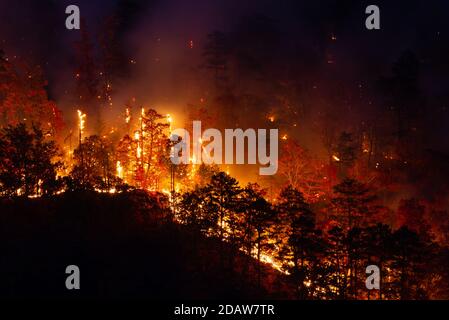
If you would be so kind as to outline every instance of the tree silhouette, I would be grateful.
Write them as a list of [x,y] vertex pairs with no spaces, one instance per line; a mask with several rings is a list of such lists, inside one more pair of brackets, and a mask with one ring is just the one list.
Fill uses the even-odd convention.
[[9,126],[0,130],[0,193],[7,196],[25,196],[51,194],[56,191],[58,186],[56,182],[56,173],[63,163],[55,160],[58,154],[58,150],[54,141],[48,141],[41,130],[34,126],[29,132],[24,124],[19,124],[16,126]]
[[425,263],[428,258],[425,253],[429,253],[429,250],[426,250],[426,243],[419,238],[418,234],[410,230],[406,227],[402,227],[393,233],[393,253],[390,272],[394,280],[391,284],[391,297],[395,299],[405,300],[414,299],[427,299],[427,294],[422,281],[425,271]]
[[205,206],[206,208],[206,195],[203,189],[199,188],[189,192],[185,192],[180,199],[179,208],[177,215],[177,219],[182,223],[200,232],[207,233],[208,229],[215,226],[217,221],[214,220],[214,216],[210,216],[206,215]]
[[112,161],[112,155],[111,146],[103,139],[96,135],[86,137],[74,152],[74,159],[76,163],[71,172],[71,176],[75,183],[74,188],[88,189],[92,189],[96,188],[107,191],[118,183],[118,179],[115,175],[115,167]]
[[257,276],[259,288],[261,283],[261,256],[262,250],[269,247],[268,239],[270,234],[270,227],[274,221],[274,211],[270,203],[264,198],[265,192],[256,184],[249,184],[243,189],[240,209],[244,214],[241,223],[243,231],[243,244],[246,249],[248,256],[252,256],[253,245],[256,245],[256,255],[258,263],[258,274]]
[[346,231],[356,226],[361,226],[369,221],[369,220],[376,211],[373,202],[375,200],[375,196],[371,193],[369,188],[364,184],[354,179],[349,179],[347,178],[334,187],[334,195],[331,202],[333,213],[333,218],[341,224]]
[[145,186],[147,185],[154,190],[158,190],[158,184],[163,168],[163,159],[164,155],[167,155],[168,139],[164,131],[169,128],[169,125],[166,121],[166,117],[160,114],[154,109],[147,110],[141,115],[142,119],[141,136],[142,146],[142,156],[146,165],[144,181],[145,181]]
[[[213,228],[215,234],[220,240],[220,245],[223,249],[222,243],[225,238],[229,239],[232,249],[236,247],[238,238],[237,217],[237,209],[239,201],[239,197],[241,190],[236,179],[223,172],[220,172],[213,175],[209,184],[205,187],[206,195],[206,210],[207,214],[218,221],[217,227]],[[224,257],[223,252],[222,251],[221,258],[222,264]],[[232,264],[232,255],[230,255],[231,262]]]
[[22,61],[16,59],[12,62],[4,56],[4,52],[0,50],[0,125],[16,125],[23,122],[29,124],[29,128],[39,125],[44,132],[54,136],[62,131],[63,125],[62,115],[55,103],[48,98],[47,83],[43,76],[43,71],[41,67],[28,64]]
[[290,186],[288,186],[281,191],[276,207],[278,214],[277,219],[283,226],[277,230],[277,234],[278,240],[281,247],[280,253],[282,260],[286,263],[286,267],[292,275],[296,285],[298,297],[304,299],[309,296],[308,281],[309,273],[309,269],[316,257],[317,250],[319,249],[318,239],[319,239],[318,233],[315,227],[315,216],[309,206],[305,201],[302,193]]
[[205,60],[205,67],[213,71],[215,84],[217,90],[227,78],[226,74],[227,70],[227,63],[229,51],[229,46],[226,35],[220,31],[216,31],[208,35],[209,36],[206,43],[203,49],[203,56]]
[[[378,297],[381,301],[384,297],[384,290],[387,295],[388,293],[389,283],[387,274],[391,267],[391,263],[393,244],[391,228],[387,225],[381,223],[375,224],[377,225],[367,227],[363,230],[362,239],[363,250],[362,255],[362,259],[366,260],[365,266],[373,264],[379,267],[381,277],[380,280],[380,288],[378,293]],[[371,299],[371,291],[369,289],[367,298]]]

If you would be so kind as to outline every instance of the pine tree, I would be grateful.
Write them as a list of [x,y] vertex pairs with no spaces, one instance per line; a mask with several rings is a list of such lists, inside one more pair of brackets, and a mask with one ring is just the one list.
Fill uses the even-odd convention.
[[[213,229],[214,233],[220,240],[221,249],[223,249],[223,242],[226,238],[230,243],[232,250],[236,249],[238,239],[237,216],[237,211],[239,203],[239,197],[241,190],[236,179],[223,172],[218,173],[213,175],[209,184],[204,188],[207,193],[206,202],[206,211],[208,215],[210,215],[212,220],[216,219],[218,221],[218,225]],[[223,265],[224,254],[222,251],[221,262]],[[230,254],[231,264],[233,258]]]
[[274,222],[274,211],[271,205],[264,197],[265,191],[260,188],[259,185],[250,183],[243,189],[242,193],[240,209],[243,213],[241,224],[243,227],[243,244],[246,250],[248,256],[252,256],[252,251],[254,244],[256,247],[256,255],[258,263],[258,275],[257,277],[259,288],[261,283],[261,254],[264,249],[268,249],[269,245],[268,241],[270,233],[270,227]]
[[227,55],[229,54],[229,47],[226,35],[223,32],[216,31],[208,35],[208,39],[206,44],[203,50],[203,55],[205,59],[205,67],[213,71],[216,89],[220,88],[222,84],[227,78],[226,74],[228,61]]
[[323,171],[324,165],[317,160],[312,158],[294,139],[288,139],[282,146],[282,150],[281,157],[279,161],[279,171],[286,179],[288,184],[302,192],[307,201],[311,203],[317,202],[326,195],[326,186],[328,177],[324,176],[327,174]]
[[334,187],[334,195],[331,202],[333,213],[333,218],[340,223],[342,227],[346,230],[363,225],[371,219],[377,208],[374,205],[375,196],[371,194],[370,189],[364,184],[354,179],[346,179]]
[[425,242],[420,239],[417,233],[411,231],[406,227],[402,227],[393,233],[393,251],[390,274],[394,280],[391,282],[391,298],[403,300],[416,299],[427,299],[428,295],[422,281],[426,271],[426,263],[429,258],[425,253],[429,253],[428,246]]
[[[389,286],[390,288],[388,270],[391,270],[391,263],[393,243],[391,228],[387,225],[380,223],[376,224],[376,225],[365,228],[362,235],[363,239],[362,240],[363,253],[361,255],[362,260],[366,260],[365,265],[371,265],[373,264],[379,267],[381,277],[380,280],[380,288],[378,294],[378,299],[382,300],[384,297],[389,295]],[[372,294],[369,289],[367,298],[371,300]],[[362,281],[365,276],[365,274],[362,274]]]
[[30,130],[34,126],[39,126],[44,133],[54,137],[61,132],[63,125],[62,115],[55,103],[48,98],[47,86],[47,82],[44,77],[41,67],[28,64],[15,58],[13,62],[6,58],[3,52],[0,49],[0,125],[15,125],[19,123],[27,123]]
[[16,126],[9,126],[0,130],[0,194],[8,196],[25,196],[51,194],[55,192],[57,188],[56,171],[60,169],[62,164],[55,160],[58,154],[58,150],[54,141],[48,141],[41,130],[34,126],[30,132],[23,123]]
[[154,190],[158,189],[159,180],[163,173],[164,166],[163,159],[167,154],[169,141],[165,131],[169,128],[169,124],[166,121],[166,117],[160,114],[155,109],[149,109],[143,113],[141,117],[142,119],[141,137],[142,145],[142,157],[146,166],[144,179],[145,185]]
[[283,225],[277,232],[278,241],[281,248],[280,253],[281,257],[286,263],[286,268],[291,273],[297,287],[298,298],[305,299],[310,296],[309,285],[310,268],[315,262],[317,253],[320,246],[318,242],[319,236],[315,226],[315,215],[306,202],[301,192],[295,189],[290,185],[281,191],[276,207],[278,214],[278,221]]
[[421,237],[428,238],[430,237],[430,226],[426,218],[426,210],[425,206],[416,199],[401,199],[397,212],[397,221],[400,226],[405,225],[411,230],[417,232]]
[[347,274],[348,266],[348,251],[345,231],[339,226],[335,226],[327,232],[329,245],[328,250],[328,258],[330,261],[332,267],[333,273],[329,280],[330,284],[334,289],[332,292],[332,297],[335,299],[343,299],[343,300],[347,298],[348,290],[349,283]]
[[74,180],[74,188],[89,189],[97,188],[105,191],[109,190],[117,184],[118,180],[115,174],[115,166],[112,161],[112,156],[111,145],[98,136],[94,135],[84,139],[80,146],[74,151],[74,155],[75,165],[72,170],[70,175]]

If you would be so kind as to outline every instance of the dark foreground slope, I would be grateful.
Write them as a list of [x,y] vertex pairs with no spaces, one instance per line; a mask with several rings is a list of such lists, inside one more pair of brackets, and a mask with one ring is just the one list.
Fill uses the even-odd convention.
[[[227,246],[220,246],[216,240],[204,237],[170,221],[162,210],[158,208],[157,200],[142,192],[134,192],[121,194],[69,193],[48,199],[32,199],[0,200],[0,297],[21,298],[148,298],[156,299],[261,298],[286,298],[281,292],[284,281],[281,275],[266,267],[263,271],[264,286],[258,288],[255,261],[239,254],[235,255],[233,261],[220,258],[220,250],[230,250]],[[71,264],[79,266],[81,273],[81,290],[67,290],[65,286],[65,268]]]

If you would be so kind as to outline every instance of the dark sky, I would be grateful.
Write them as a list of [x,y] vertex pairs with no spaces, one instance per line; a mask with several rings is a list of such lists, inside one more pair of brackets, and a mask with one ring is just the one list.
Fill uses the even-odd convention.
[[[129,50],[137,50],[145,48],[145,40],[142,34],[162,34],[175,40],[181,37],[201,39],[206,34],[215,29],[225,30],[231,28],[247,15],[260,14],[276,20],[286,39],[300,43],[305,48],[326,45],[325,36],[335,34],[338,40],[335,50],[336,54],[344,64],[344,68],[351,68],[354,73],[370,67],[387,66],[396,59],[400,52],[409,49],[419,51],[429,41],[436,36],[448,41],[449,23],[449,2],[442,0],[420,1],[305,1],[301,0],[215,1],[201,0],[197,1],[177,0],[117,0],[105,1],[93,0],[61,1],[42,0],[38,1],[24,0],[8,1],[2,0],[0,4],[0,38],[8,54],[19,53],[35,58],[39,62],[49,62],[48,70],[50,77],[70,60],[73,42],[77,37],[76,32],[65,30],[64,25],[65,16],[64,9],[67,4],[77,4],[90,29],[95,30],[102,18],[116,12],[128,22],[123,28],[124,37],[131,39],[138,33],[141,46],[134,44]],[[377,4],[381,9],[381,24],[382,30],[370,32],[364,28],[364,8],[369,4]]]

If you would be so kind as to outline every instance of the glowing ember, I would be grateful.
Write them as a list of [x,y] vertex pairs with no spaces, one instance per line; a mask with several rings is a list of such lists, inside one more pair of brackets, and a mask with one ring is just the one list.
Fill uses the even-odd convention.
[[77,109],[78,117],[78,121],[79,131],[80,141],[84,132],[85,126],[85,124],[86,114],[82,113],[82,111],[78,110]]

